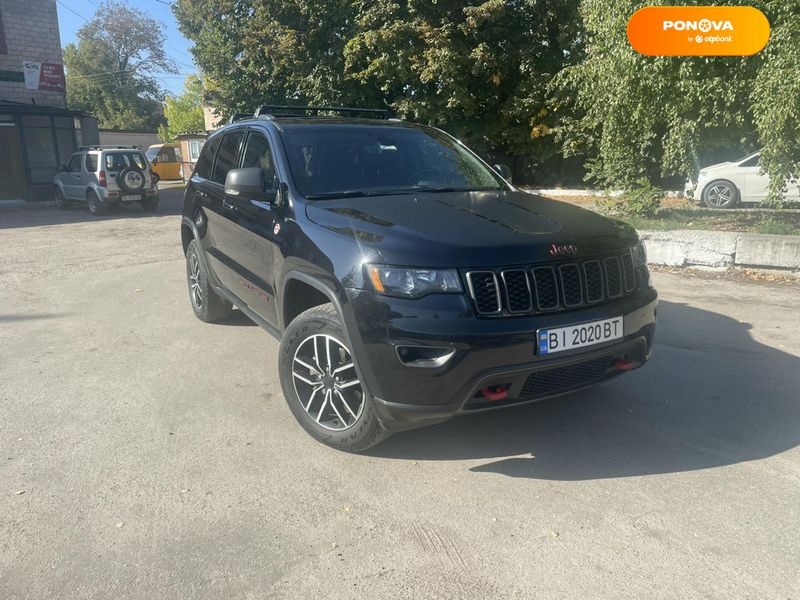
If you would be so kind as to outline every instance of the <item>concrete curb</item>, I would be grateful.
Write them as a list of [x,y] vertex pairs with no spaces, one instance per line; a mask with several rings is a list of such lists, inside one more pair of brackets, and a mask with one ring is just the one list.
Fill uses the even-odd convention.
[[694,230],[677,230],[673,231],[640,231],[639,235],[646,245],[649,264],[678,267],[683,266],[697,266],[715,268],[725,268],[733,266],[770,269],[800,270],[800,236],[792,236]]

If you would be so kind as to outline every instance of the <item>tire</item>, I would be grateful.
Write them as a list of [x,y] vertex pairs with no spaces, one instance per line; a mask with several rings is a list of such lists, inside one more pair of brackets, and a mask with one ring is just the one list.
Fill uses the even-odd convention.
[[[291,411],[299,423],[313,438],[333,448],[349,452],[359,452],[373,446],[390,435],[378,423],[373,399],[360,381],[338,313],[330,303],[309,309],[298,316],[286,329],[281,341],[279,355],[279,373],[284,396]],[[330,344],[330,363],[327,358],[329,350],[326,344]]]
[[92,190],[87,192],[87,202],[90,213],[95,216],[101,216],[107,213],[107,205],[100,200],[96,193]]
[[232,304],[217,294],[208,281],[208,277],[199,254],[199,248],[196,240],[191,240],[187,248],[186,259],[187,284],[189,290],[190,300],[195,316],[202,321],[209,322],[219,321],[229,316],[232,311]]
[[144,172],[139,169],[131,167],[126,167],[119,172],[116,178],[116,182],[123,192],[129,194],[140,194],[144,192],[145,184],[145,179]]
[[711,182],[704,188],[702,196],[703,202],[710,208],[732,208],[737,204],[739,197],[739,191],[733,183],[727,180],[720,179]]
[[142,207],[145,212],[151,213],[156,211],[158,206],[158,198],[148,198],[142,202]]
[[56,187],[54,190],[54,202],[57,209],[61,210],[65,210],[69,208],[71,204],[64,196],[60,188]]

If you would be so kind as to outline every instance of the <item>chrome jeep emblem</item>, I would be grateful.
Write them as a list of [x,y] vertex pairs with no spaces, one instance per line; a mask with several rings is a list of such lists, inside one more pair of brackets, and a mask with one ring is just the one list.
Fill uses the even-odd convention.
[[578,249],[575,244],[552,244],[549,250],[550,254],[555,257],[569,256],[573,256],[577,255]]

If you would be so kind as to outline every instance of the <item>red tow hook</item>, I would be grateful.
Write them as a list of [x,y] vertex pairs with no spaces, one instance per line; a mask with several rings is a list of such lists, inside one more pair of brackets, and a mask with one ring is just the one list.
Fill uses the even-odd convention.
[[613,367],[617,370],[622,371],[626,371],[635,368],[635,363],[626,357],[623,357],[618,359],[613,363]]
[[508,389],[504,387],[500,386],[490,386],[482,389],[482,393],[485,398],[491,401],[497,401],[505,399],[508,395]]

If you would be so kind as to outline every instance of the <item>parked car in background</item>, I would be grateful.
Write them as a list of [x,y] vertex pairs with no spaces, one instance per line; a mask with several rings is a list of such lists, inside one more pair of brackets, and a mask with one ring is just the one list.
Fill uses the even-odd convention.
[[152,166],[153,171],[159,179],[170,180],[182,179],[181,170],[181,152],[180,145],[176,143],[170,144],[158,144],[152,145],[147,149],[146,155]]
[[[731,208],[740,203],[760,203],[768,197],[770,186],[770,177],[762,172],[759,163],[760,152],[756,152],[738,160],[720,163],[705,167],[700,170],[697,183],[687,181],[686,196],[711,208]],[[797,180],[789,180],[787,184],[786,200],[793,202],[800,201],[800,187]]]
[[148,160],[138,147],[114,146],[82,146],[71,157],[67,165],[62,165],[53,182],[54,203],[58,209],[68,209],[73,202],[86,202],[92,215],[104,214],[109,207],[122,203],[140,202],[145,211],[154,212],[158,205],[158,192],[155,178]]

